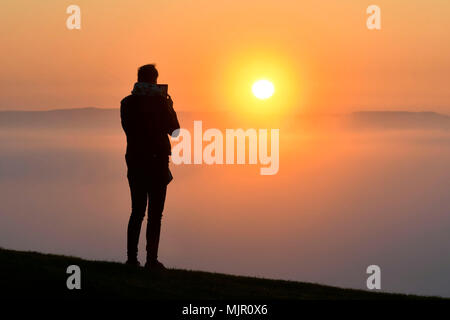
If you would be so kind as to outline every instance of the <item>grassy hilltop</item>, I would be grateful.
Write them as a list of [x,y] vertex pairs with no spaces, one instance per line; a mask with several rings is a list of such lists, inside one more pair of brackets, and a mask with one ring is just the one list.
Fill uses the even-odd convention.
[[[65,256],[8,250],[0,249],[0,283],[2,294],[11,297],[48,298],[60,298],[64,299],[77,298],[113,298],[163,300],[195,300],[250,299],[273,300],[298,299],[320,300],[329,299],[420,299],[424,297],[395,294],[378,293],[359,290],[345,289],[308,283],[265,279],[204,272],[173,269],[163,272],[151,272],[141,268],[136,268],[117,263],[85,260],[78,258]],[[71,264],[78,265],[81,269],[81,290],[67,290],[66,285],[67,276],[66,269]]]

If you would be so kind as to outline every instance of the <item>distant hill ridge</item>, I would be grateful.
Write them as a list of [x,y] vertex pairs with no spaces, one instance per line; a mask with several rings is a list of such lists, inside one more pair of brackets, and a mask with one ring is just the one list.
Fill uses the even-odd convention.
[[450,129],[450,116],[434,112],[427,111],[423,112],[388,111],[361,111],[352,113],[351,118],[352,125],[362,128],[369,128],[400,129],[404,128],[419,129]]
[[[44,111],[0,111],[0,128],[71,128],[120,128],[120,116],[118,108],[102,108],[89,107],[85,108],[59,109]],[[358,111],[347,115],[335,116],[345,120],[350,127],[361,129],[437,129],[450,130],[450,116],[430,111],[420,112],[396,111]],[[222,119],[228,113],[222,112],[178,112],[180,118],[192,120],[206,118],[215,115],[217,119]],[[303,119],[313,118],[319,121],[322,117],[327,118],[334,116],[306,115],[299,115],[298,118]]]
[[51,128],[75,127],[79,128],[88,127],[120,127],[120,121],[119,110],[111,108],[106,109],[90,107],[85,108],[59,109],[44,111],[0,111],[0,127],[10,127]]

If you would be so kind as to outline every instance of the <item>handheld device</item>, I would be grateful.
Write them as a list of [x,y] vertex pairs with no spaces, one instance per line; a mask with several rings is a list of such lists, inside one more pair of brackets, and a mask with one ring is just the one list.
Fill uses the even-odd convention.
[[157,86],[161,92],[161,94],[165,97],[167,97],[168,93],[168,84],[157,84]]

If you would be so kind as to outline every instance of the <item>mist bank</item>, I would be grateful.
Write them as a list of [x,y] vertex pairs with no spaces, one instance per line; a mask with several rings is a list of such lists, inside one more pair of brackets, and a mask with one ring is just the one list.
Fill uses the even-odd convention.
[[[344,115],[252,118],[230,113],[179,113],[179,117],[183,128],[193,127],[195,120],[202,120],[203,135],[209,129],[244,128],[280,129],[279,169],[275,175],[260,175],[260,165],[247,163],[230,165],[169,163],[175,179],[169,184],[161,239],[160,259],[170,267],[313,282],[345,287],[366,289],[367,266],[375,264],[381,267],[383,291],[450,296],[450,257],[441,253],[450,251],[449,233],[450,223],[450,131],[440,125],[420,125],[426,117],[445,119],[444,115],[405,113],[377,113]],[[126,227],[130,211],[130,200],[125,161],[126,138],[121,128],[118,109],[92,109],[0,113],[0,169],[0,242],[3,247],[73,255],[91,259],[124,261],[126,250]],[[140,258],[144,262],[145,237],[141,237]]]

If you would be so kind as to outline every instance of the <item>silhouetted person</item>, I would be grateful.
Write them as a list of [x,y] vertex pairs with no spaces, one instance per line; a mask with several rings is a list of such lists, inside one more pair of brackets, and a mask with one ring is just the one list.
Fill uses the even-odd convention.
[[169,157],[171,153],[171,147],[168,134],[172,135],[175,130],[180,128],[176,113],[173,108],[173,102],[169,95],[162,94],[157,84],[158,72],[154,65],[144,65],[138,69],[138,81],[134,86],[132,93],[121,101],[121,122],[127,138],[127,148],[125,157],[128,169],[127,175],[131,193],[132,209],[127,232],[127,264],[140,266],[137,258],[139,237],[142,223],[148,203],[148,211],[146,236],[147,244],[147,260],[145,267],[157,269],[166,269],[157,259],[162,215],[165,201],[167,184],[173,179],[169,169]]

